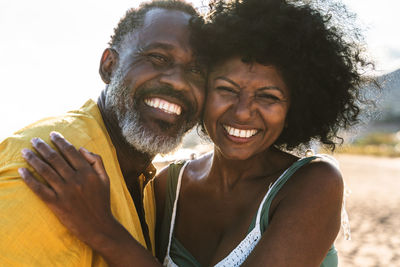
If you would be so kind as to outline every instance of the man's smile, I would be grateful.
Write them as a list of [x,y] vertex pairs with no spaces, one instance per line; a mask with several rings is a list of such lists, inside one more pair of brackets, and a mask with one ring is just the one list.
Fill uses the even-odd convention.
[[166,113],[170,114],[174,114],[179,116],[181,114],[182,110],[181,106],[177,104],[173,103],[157,97],[153,97],[155,98],[148,98],[144,99],[145,104],[148,106],[161,110]]

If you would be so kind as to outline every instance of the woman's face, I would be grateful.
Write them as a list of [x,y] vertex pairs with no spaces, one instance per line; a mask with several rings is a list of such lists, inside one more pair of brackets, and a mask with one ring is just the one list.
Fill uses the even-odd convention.
[[234,57],[214,67],[209,77],[209,83],[207,100],[205,105],[204,124],[207,132],[217,148],[226,158],[242,160],[247,159],[267,149],[277,140],[285,125],[285,120],[290,104],[290,93],[277,69],[273,66],[266,66],[256,63],[243,63],[240,57]]

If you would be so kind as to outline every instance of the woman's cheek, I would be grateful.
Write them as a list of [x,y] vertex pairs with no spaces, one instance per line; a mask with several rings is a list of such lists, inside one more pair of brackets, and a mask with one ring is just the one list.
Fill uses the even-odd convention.
[[218,95],[211,93],[210,93],[207,98],[205,106],[204,117],[204,124],[207,132],[209,136],[213,139],[216,133],[216,126],[218,119],[219,112],[218,112],[220,108],[218,105]]

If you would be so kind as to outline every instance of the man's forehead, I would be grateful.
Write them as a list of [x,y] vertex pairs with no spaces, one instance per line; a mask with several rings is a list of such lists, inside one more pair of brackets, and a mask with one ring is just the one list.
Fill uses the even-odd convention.
[[189,43],[189,23],[190,15],[180,11],[168,10],[156,8],[149,11],[146,14],[143,25],[137,34],[138,34],[139,45],[145,47],[154,43],[163,43],[167,45],[171,45],[171,48],[178,46],[181,48],[191,50]]
[[154,8],[145,13],[145,17],[144,15],[143,27],[148,27],[152,25],[153,24],[163,24],[167,23],[169,25],[180,27],[184,25],[186,25],[187,26],[191,17],[190,15],[182,11],[175,10],[171,10],[160,8]]

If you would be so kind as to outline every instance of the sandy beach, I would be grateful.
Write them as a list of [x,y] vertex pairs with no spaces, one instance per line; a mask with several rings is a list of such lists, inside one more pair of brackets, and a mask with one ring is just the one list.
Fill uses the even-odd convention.
[[351,230],[351,241],[344,240],[342,231],[339,235],[335,244],[339,254],[339,266],[360,266],[364,267],[375,266],[400,266],[400,158],[387,158],[363,156],[345,155],[334,155],[338,161],[347,185],[351,189],[351,193],[347,200],[347,210],[349,215]]

